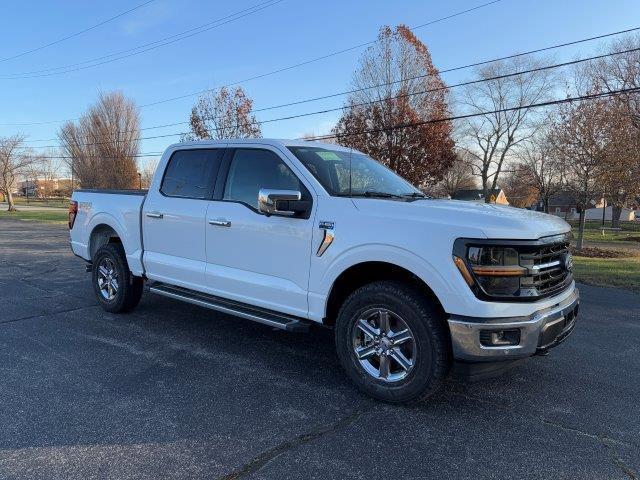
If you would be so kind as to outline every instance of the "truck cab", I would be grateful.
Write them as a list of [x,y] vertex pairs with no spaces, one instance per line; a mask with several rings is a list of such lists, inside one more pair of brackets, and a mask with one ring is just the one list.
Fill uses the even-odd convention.
[[347,374],[364,392],[387,402],[405,402],[423,398],[434,392],[451,370],[483,373],[535,354],[544,353],[565,339],[575,326],[579,300],[572,274],[568,224],[557,217],[510,207],[429,198],[386,167],[357,150],[316,142],[256,139],[180,143],[169,147],[162,156],[148,192],[75,191],[70,214],[72,251],[89,263],[97,298],[105,309],[114,312],[130,311],[138,303],[145,284],[151,292],[288,330],[305,330],[314,323],[334,328],[337,354]]

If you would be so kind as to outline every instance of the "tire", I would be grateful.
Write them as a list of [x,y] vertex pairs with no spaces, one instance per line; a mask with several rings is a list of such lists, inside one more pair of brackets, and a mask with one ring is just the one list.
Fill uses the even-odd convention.
[[141,298],[143,290],[143,279],[134,275],[130,272],[122,245],[117,243],[108,243],[99,248],[93,259],[92,268],[92,281],[94,292],[102,308],[108,312],[115,313],[124,313],[130,311],[137,306]]
[[[410,403],[422,401],[437,391],[451,366],[451,346],[448,329],[441,316],[421,291],[409,285],[393,281],[382,281],[368,284],[358,289],[349,296],[339,310],[335,328],[336,351],[341,364],[352,381],[365,393],[379,400],[390,403]],[[388,333],[383,336],[385,320]]]

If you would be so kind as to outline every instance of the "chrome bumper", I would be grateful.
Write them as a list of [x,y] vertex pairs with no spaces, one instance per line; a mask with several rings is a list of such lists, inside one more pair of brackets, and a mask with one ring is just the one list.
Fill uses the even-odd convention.
[[[572,331],[575,325],[579,302],[579,291],[575,288],[570,296],[556,305],[536,312],[528,317],[502,318],[473,318],[452,315],[448,321],[451,334],[454,358],[461,361],[474,362],[509,360],[527,357],[554,347],[563,341]],[[500,346],[487,346],[480,344],[480,331],[520,329],[520,340],[518,345]]]

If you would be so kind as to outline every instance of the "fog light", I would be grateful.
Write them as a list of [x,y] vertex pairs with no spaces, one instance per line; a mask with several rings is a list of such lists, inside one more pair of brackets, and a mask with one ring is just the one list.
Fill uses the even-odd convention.
[[520,343],[520,329],[512,329],[510,330],[484,330],[480,331],[480,343],[484,346],[514,346]]

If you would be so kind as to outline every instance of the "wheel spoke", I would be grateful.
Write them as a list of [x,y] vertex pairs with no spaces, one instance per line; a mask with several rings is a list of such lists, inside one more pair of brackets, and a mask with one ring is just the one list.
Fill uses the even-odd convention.
[[100,265],[99,268],[99,272],[102,276],[106,276],[108,275],[108,271],[106,267],[104,265]]
[[380,331],[371,326],[366,320],[362,319],[360,319],[357,326],[363,333],[372,339],[379,335]]
[[357,347],[355,351],[358,358],[358,359],[363,360],[375,355],[376,351],[376,347],[375,345],[371,345],[371,346],[362,347]]
[[389,312],[385,310],[381,310],[379,313],[379,328],[381,332],[386,333],[390,331]]
[[383,354],[380,358],[379,374],[380,378],[385,379],[387,379],[390,373],[390,360],[388,356],[384,355]]
[[399,345],[404,343],[413,339],[412,335],[411,334],[408,329],[404,329],[404,330],[397,332],[393,332],[389,337],[393,342],[394,345]]
[[116,278],[112,279],[110,283],[113,291],[116,292],[117,292],[118,288],[118,283]]
[[409,370],[413,364],[401,351],[399,348],[393,348],[390,355],[400,366],[405,371]]

